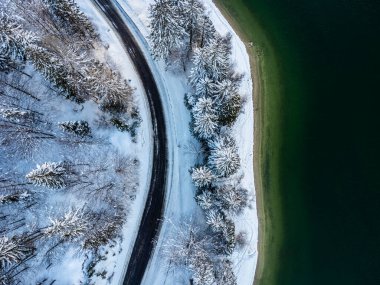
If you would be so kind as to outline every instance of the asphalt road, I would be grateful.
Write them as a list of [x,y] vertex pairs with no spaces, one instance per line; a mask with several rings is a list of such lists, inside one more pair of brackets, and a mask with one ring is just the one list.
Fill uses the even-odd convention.
[[119,35],[134,64],[142,82],[148,99],[152,122],[154,138],[152,174],[149,191],[139,229],[127,270],[123,285],[137,285],[141,283],[154,246],[152,242],[159,230],[163,211],[166,181],[167,159],[167,152],[166,131],[162,104],[156,83],[148,64],[132,34],[118,13],[116,8],[110,0],[93,0],[104,13]]

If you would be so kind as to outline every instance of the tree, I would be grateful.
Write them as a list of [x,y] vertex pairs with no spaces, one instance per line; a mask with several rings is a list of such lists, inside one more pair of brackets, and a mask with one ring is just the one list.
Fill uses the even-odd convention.
[[215,202],[215,198],[213,194],[209,191],[207,190],[205,190],[203,191],[195,197],[196,201],[200,207],[204,210],[208,210],[212,207],[213,207]]
[[197,48],[194,52],[192,59],[193,66],[190,72],[189,79],[190,84],[194,87],[196,87],[199,82],[207,77],[208,53],[206,48]]
[[2,236],[4,237],[0,237],[0,269],[3,269],[9,266],[13,263],[16,263],[21,261],[27,254],[30,250],[31,249],[27,247],[21,243],[21,241],[16,238],[9,239],[8,237]]
[[32,115],[30,111],[22,110],[18,108],[1,108],[0,111],[0,116],[4,117],[3,118],[16,123],[23,121],[31,117],[32,117]]
[[34,47],[27,50],[27,57],[33,64],[36,70],[40,72],[46,79],[54,84],[54,85],[65,93],[66,98],[80,103],[84,102],[83,94],[80,93],[80,88],[77,87],[80,82],[77,76],[73,73],[70,74],[69,71],[68,66],[63,65],[60,59],[53,53],[44,48],[40,47]]
[[84,79],[84,83],[89,93],[92,94],[94,101],[100,103],[100,108],[104,111],[111,113],[120,113],[127,112],[131,114],[134,108],[133,97],[132,97],[134,90],[126,81],[122,79],[119,73],[114,71],[98,61],[96,61],[86,67],[86,78]]
[[191,267],[193,271],[193,284],[196,285],[212,285],[216,282],[213,264],[212,263],[209,258],[204,258],[206,259],[200,259],[195,261],[191,266]]
[[163,245],[163,254],[167,260],[169,264],[176,266],[184,266],[188,268],[195,264],[197,260],[203,259],[207,258],[208,254],[206,249],[210,246],[210,242],[208,237],[191,221],[187,221],[177,224],[172,224],[173,228],[171,233],[165,241]]
[[203,15],[200,20],[199,27],[200,25],[200,32],[199,36],[200,38],[198,39],[199,47],[202,48],[207,45],[211,43],[211,41],[215,39],[215,36],[217,33],[213,24],[209,17],[207,15]]
[[209,141],[210,154],[208,158],[208,165],[212,171],[213,170],[214,174],[220,177],[228,177],[233,174],[236,173],[240,166],[240,159],[238,154],[238,150],[236,144],[234,140],[231,136],[223,134],[225,135],[220,135]]
[[37,37],[33,33],[23,30],[21,26],[15,20],[11,18],[2,11],[0,14],[0,23],[2,24],[2,28],[0,30],[0,57],[3,63],[8,59],[17,60],[25,60],[25,52],[27,48],[34,45],[37,41]]
[[44,186],[48,188],[55,189],[62,188],[66,186],[65,175],[66,177],[67,170],[64,163],[46,162],[41,165],[37,165],[37,168],[28,173],[26,177],[30,182],[37,186]]
[[242,212],[247,205],[248,197],[248,191],[245,189],[241,187],[228,186],[224,186],[224,187],[218,189],[217,192],[218,200],[220,201],[222,208],[231,213],[237,214]]
[[232,267],[232,263],[231,261],[227,259],[223,259],[218,265],[216,270],[217,284],[230,285],[237,285],[237,280]]
[[53,14],[58,18],[61,23],[66,29],[75,33],[82,37],[90,36],[92,38],[96,38],[97,35],[91,23],[85,15],[80,10],[78,6],[74,0],[44,0],[49,6]]
[[229,126],[233,125],[240,113],[242,106],[242,100],[240,96],[241,95],[236,94],[235,95],[226,100],[223,105],[219,105],[218,113],[218,117],[219,121],[222,125]]
[[192,179],[196,187],[202,187],[209,186],[212,182],[215,177],[210,169],[209,169],[205,166],[198,166],[200,167],[193,168],[191,174]]
[[63,131],[74,134],[81,137],[90,136],[91,132],[91,130],[88,124],[88,122],[84,121],[65,121],[67,122],[63,122],[59,123],[59,126]]
[[189,42],[188,51],[192,51],[193,44],[199,40],[201,32],[200,20],[203,15],[205,8],[199,0],[184,0],[182,1],[178,1],[179,9],[180,13],[181,25],[189,36],[188,41]]
[[223,231],[225,227],[225,216],[221,211],[216,208],[211,208],[210,210],[206,211],[206,222],[211,228],[214,232],[223,232]]
[[205,97],[209,97],[213,94],[214,90],[214,81],[207,77],[203,78],[201,78],[197,83],[195,87],[195,93],[198,98],[203,96]]
[[195,134],[201,139],[209,139],[214,137],[217,132],[218,128],[217,116],[214,107],[213,102],[211,98],[201,97],[197,101],[192,110],[193,124],[193,129]]
[[153,4],[149,8],[150,30],[149,38],[152,46],[152,52],[154,57],[157,58],[167,59],[172,51],[181,47],[183,38],[186,33],[184,29],[179,24],[181,20],[178,13],[178,7],[175,0],[155,0]]
[[85,234],[88,229],[89,225],[88,217],[82,209],[72,209],[65,213],[63,217],[58,219],[54,219],[50,218],[51,225],[44,229],[42,232],[48,236],[54,236],[56,235],[60,237],[64,240],[72,240],[80,237]]
[[208,61],[207,70],[208,76],[216,82],[221,81],[228,77],[228,75],[231,70],[231,62],[230,58],[232,46],[231,48],[231,35],[229,34],[224,37],[217,35],[213,41],[209,45],[205,47],[208,51]]
[[221,81],[217,82],[213,85],[213,97],[215,101],[218,105],[222,105],[223,104],[238,93],[238,83],[228,78]]

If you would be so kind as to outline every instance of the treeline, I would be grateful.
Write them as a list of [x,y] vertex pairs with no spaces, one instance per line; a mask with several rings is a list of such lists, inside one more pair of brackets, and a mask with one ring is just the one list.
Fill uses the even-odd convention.
[[[236,244],[235,226],[232,218],[241,213],[248,204],[248,191],[240,185],[241,177],[239,152],[235,140],[231,134],[231,128],[240,114],[243,102],[239,90],[243,76],[235,71],[231,57],[231,34],[223,36],[216,32],[215,28],[207,14],[205,9],[200,0],[186,0],[182,1],[168,0],[156,0],[150,8],[151,29],[150,38],[153,55],[158,59],[163,59],[168,67],[179,63],[183,66],[184,72],[188,74],[191,93],[185,94],[185,102],[191,114],[190,130],[203,146],[203,163],[195,166],[190,171],[196,190],[195,200],[203,210],[210,232],[202,233],[210,236],[213,246],[207,246],[207,259],[193,259],[188,257],[184,263],[193,273],[193,282],[198,285],[217,284],[236,284],[236,278],[230,268],[228,278],[220,279],[220,258],[214,256],[232,255]],[[227,258],[223,264],[231,265]],[[176,250],[181,246],[175,245]]]

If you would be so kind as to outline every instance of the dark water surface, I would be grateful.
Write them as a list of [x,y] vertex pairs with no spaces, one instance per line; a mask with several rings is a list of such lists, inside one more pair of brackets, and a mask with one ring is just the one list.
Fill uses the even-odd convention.
[[284,229],[284,238],[280,253],[279,269],[276,284],[297,285],[323,285],[327,284],[342,285],[380,284],[380,157],[379,153],[380,143],[380,1],[356,0],[243,0],[264,27],[270,38],[278,58],[283,93],[282,114],[282,138],[280,166],[280,182]]

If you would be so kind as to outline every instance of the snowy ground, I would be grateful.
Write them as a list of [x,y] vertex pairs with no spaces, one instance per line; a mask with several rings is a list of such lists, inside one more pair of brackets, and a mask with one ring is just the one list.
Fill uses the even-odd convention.
[[[148,8],[153,0],[113,0],[119,9],[124,11],[124,17],[134,33],[149,62],[161,92],[167,119],[169,138],[173,145],[169,150],[171,157],[172,168],[169,177],[169,186],[165,212],[166,219],[161,230],[159,239],[157,243],[157,247],[145,276],[143,284],[184,284],[189,281],[179,274],[171,274],[164,265],[165,262],[160,254],[160,248],[164,239],[170,231],[170,221],[177,221],[190,215],[196,218],[202,218],[201,212],[194,200],[194,188],[188,171],[197,161],[198,144],[189,131],[189,125],[190,117],[188,109],[184,105],[184,95],[188,90],[186,77],[166,70],[164,64],[156,62],[151,58],[147,41],[148,29]],[[253,282],[257,259],[258,223],[255,195],[253,169],[253,121],[252,82],[250,74],[249,57],[244,44],[238,37],[211,0],[203,1],[218,32],[222,34],[229,32],[233,35],[233,52],[232,57],[236,64],[236,71],[246,74],[241,87],[241,93],[246,101],[243,112],[239,117],[233,129],[234,135],[237,141],[240,153],[242,168],[245,174],[241,185],[250,191],[252,200],[249,208],[235,220],[236,226],[236,233],[243,232],[247,234],[248,244],[242,248],[235,251],[232,257],[235,271],[238,277],[238,284],[251,285]]]

